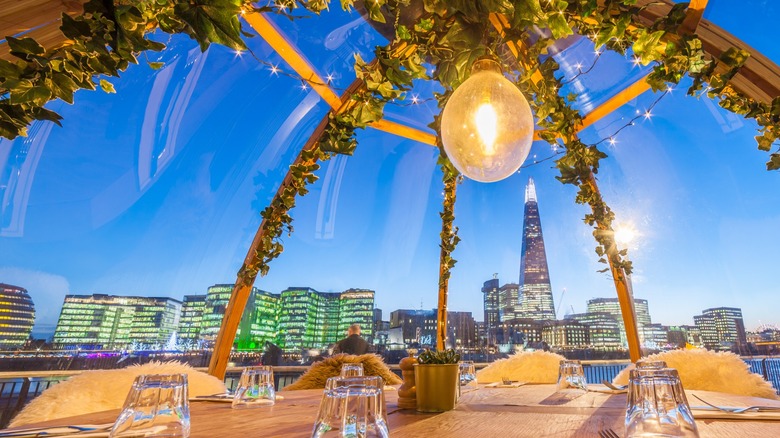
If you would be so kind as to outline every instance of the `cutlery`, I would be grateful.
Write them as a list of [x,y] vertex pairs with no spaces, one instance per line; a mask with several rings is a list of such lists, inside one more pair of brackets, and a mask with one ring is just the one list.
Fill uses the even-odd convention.
[[609,388],[616,391],[623,391],[627,389],[628,385],[615,385],[610,382],[607,380],[603,380],[600,382]]
[[78,426],[74,425],[60,426],[52,426],[14,430],[5,432],[0,432],[0,438],[5,438],[40,437],[45,437],[66,436],[85,432],[90,433],[96,433],[109,430],[113,427],[113,423],[100,425],[84,425]]
[[738,408],[732,407],[723,407],[715,405],[706,401],[694,394],[691,394],[692,396],[708,406],[709,406],[717,410],[729,413],[738,414],[751,411],[761,412],[770,411],[780,411],[780,407],[772,406],[765,406],[757,405],[745,407]]
[[599,432],[599,437],[602,438],[620,438],[618,434],[613,430],[611,428],[607,428],[605,429],[601,429]]

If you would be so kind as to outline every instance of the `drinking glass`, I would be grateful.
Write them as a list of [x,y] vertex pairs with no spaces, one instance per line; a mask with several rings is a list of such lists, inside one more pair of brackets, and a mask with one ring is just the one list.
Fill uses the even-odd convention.
[[114,438],[135,436],[158,437],[173,437],[188,438],[190,433],[190,417],[188,401],[187,374],[172,374],[170,375],[141,375],[137,376],[126,399],[124,406],[111,431],[109,437]]
[[251,408],[274,405],[276,400],[273,372],[272,366],[256,366],[244,368],[236,390],[232,404],[233,409]]
[[668,367],[665,361],[659,360],[639,359],[635,365],[635,369],[663,369]]
[[358,377],[364,375],[364,369],[362,363],[346,363],[342,364],[340,377]]
[[[350,434],[354,432],[363,430],[376,431],[387,433],[387,422],[383,389],[385,383],[381,377],[372,376],[348,377],[334,377],[327,380],[316,421],[313,428],[312,438],[356,436]],[[353,418],[345,419],[348,409]],[[345,421],[349,422],[345,428]],[[366,435],[370,436],[381,436],[379,435]]]
[[475,366],[473,361],[460,361],[459,364],[459,376],[460,386],[466,386],[476,388],[477,386]]
[[568,391],[587,392],[587,382],[585,377],[583,368],[579,360],[560,360],[559,375],[557,385],[557,391]]
[[698,431],[687,401],[678,373],[675,369],[667,368],[638,368],[630,372],[629,379],[627,408],[625,420],[626,430],[626,437],[698,437]]

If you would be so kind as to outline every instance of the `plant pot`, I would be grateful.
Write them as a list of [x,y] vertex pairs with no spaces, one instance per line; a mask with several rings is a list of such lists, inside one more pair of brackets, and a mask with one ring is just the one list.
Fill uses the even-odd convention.
[[416,389],[417,401],[417,411],[424,412],[442,412],[453,409],[456,405],[458,389],[458,374],[459,368],[458,364],[414,364],[415,374]]

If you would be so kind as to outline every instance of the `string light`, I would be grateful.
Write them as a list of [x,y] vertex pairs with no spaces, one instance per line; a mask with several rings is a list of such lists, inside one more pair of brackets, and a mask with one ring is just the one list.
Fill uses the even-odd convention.
[[649,110],[644,113],[644,118],[649,120],[651,118],[651,114]]
[[411,99],[413,104],[418,104],[419,100],[419,99],[418,95],[414,94],[413,94]]
[[304,91],[308,89],[308,87],[306,83],[304,82],[302,82],[300,88]]
[[611,146],[614,146],[617,142],[617,141],[614,137],[610,137],[608,141]]
[[641,59],[635,56],[634,56],[632,60],[634,66],[639,66],[641,62]]
[[279,72],[279,70],[277,66],[275,65],[271,65],[270,71],[271,69],[271,74],[274,75],[278,76]]
[[329,84],[333,81],[334,77],[333,74],[328,74],[326,77],[328,85]]

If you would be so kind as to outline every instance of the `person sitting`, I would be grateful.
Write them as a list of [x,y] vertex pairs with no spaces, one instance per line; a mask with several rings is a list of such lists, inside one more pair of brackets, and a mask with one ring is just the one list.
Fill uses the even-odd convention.
[[333,352],[334,354],[341,353],[345,353],[355,355],[361,355],[367,353],[369,349],[369,344],[360,336],[361,330],[361,326],[358,324],[353,324],[348,328],[347,337],[338,342],[335,346]]

